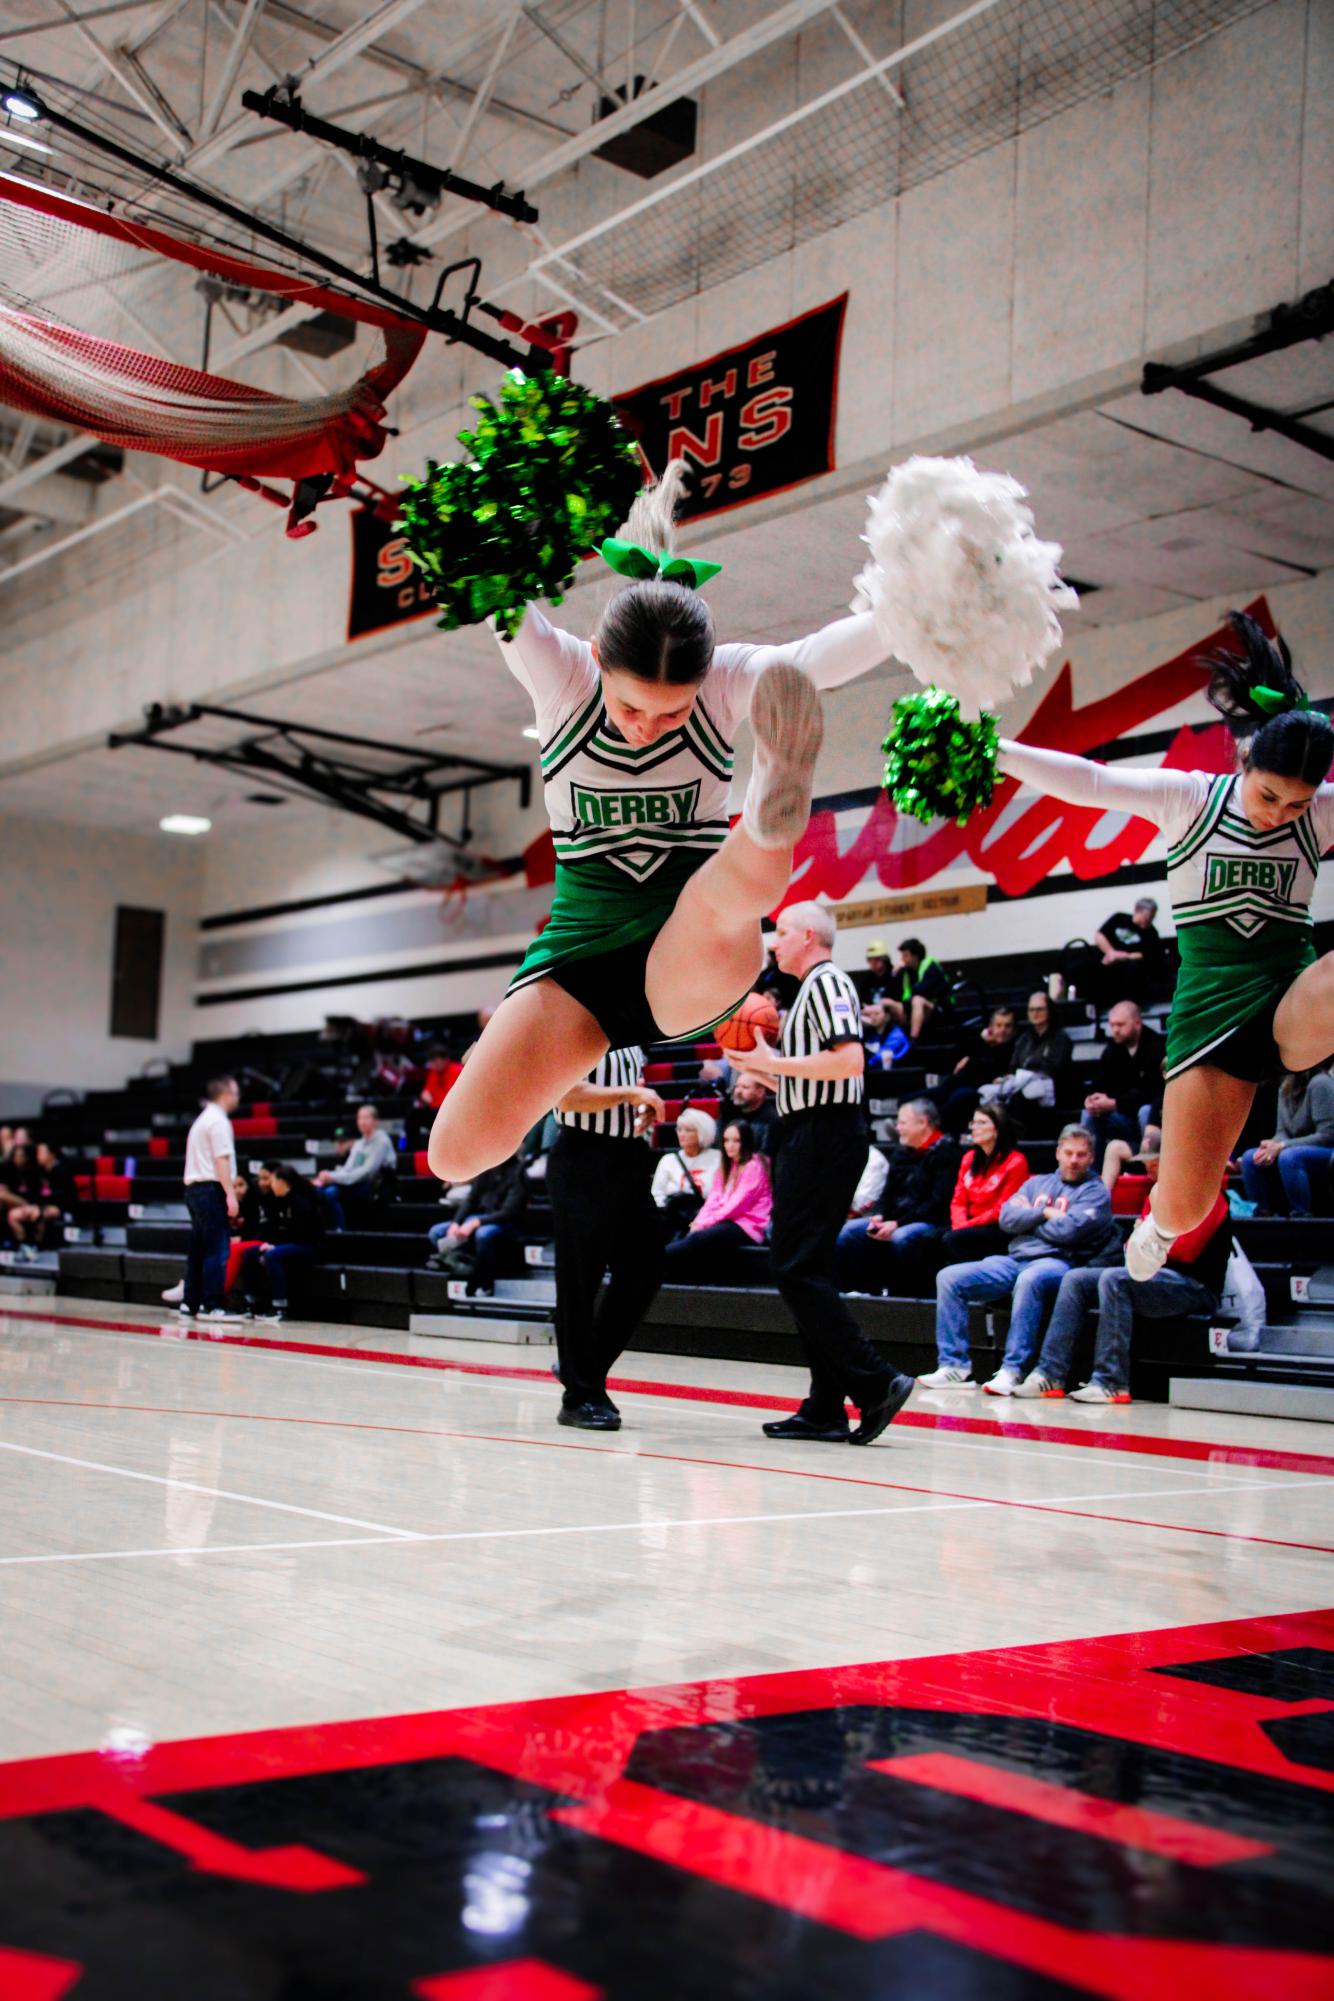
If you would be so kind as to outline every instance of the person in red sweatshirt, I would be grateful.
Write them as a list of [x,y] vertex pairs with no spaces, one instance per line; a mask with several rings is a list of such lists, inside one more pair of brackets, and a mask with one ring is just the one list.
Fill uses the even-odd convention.
[[[1135,1315],[1169,1318],[1184,1314],[1214,1314],[1219,1310],[1232,1243],[1231,1215],[1226,1195],[1221,1189],[1203,1222],[1174,1241],[1167,1263],[1148,1280],[1135,1281],[1123,1265],[1074,1269],[1062,1280],[1048,1331],[1035,1367],[1013,1393],[1020,1398],[1064,1397],[1075,1344],[1091,1309],[1097,1305],[1098,1321],[1093,1372],[1089,1383],[1069,1393],[1075,1402],[1127,1404],[1131,1401],[1128,1384],[1131,1335]],[[1152,1182],[1157,1177],[1158,1151],[1155,1143],[1141,1149]],[[1149,1214],[1148,1194],[1141,1213]]]
[[950,1206],[950,1227],[935,1247],[939,1266],[979,1259],[1008,1250],[1008,1239],[999,1226],[1000,1209],[1022,1186],[1032,1170],[1018,1145],[1018,1127],[1006,1108],[995,1106],[975,1110],[970,1125],[970,1146],[963,1155]]

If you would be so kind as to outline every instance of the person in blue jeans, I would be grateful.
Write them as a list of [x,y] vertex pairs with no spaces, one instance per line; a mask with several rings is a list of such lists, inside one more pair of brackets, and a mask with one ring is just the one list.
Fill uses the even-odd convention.
[[1090,1381],[1069,1393],[1072,1400],[1096,1404],[1130,1403],[1129,1372],[1134,1317],[1159,1318],[1218,1313],[1232,1246],[1231,1216],[1226,1197],[1221,1191],[1205,1222],[1176,1239],[1167,1263],[1150,1279],[1136,1282],[1122,1264],[1072,1269],[1062,1279],[1047,1334],[1035,1367],[1013,1392],[1018,1398],[1059,1398],[1065,1396],[1076,1343],[1095,1307],[1098,1315],[1094,1363]]
[[293,1280],[319,1260],[325,1225],[325,1207],[310,1181],[282,1161],[270,1160],[263,1165],[268,1184],[260,1195],[260,1217],[264,1240],[246,1250],[241,1265],[241,1285],[250,1317],[266,1297],[271,1304],[259,1317],[281,1324],[288,1316]]
[[1307,1072],[1286,1074],[1278,1093],[1277,1134],[1243,1153],[1241,1163],[1246,1197],[1262,1211],[1308,1218],[1326,1205],[1334,1153],[1334,1078],[1328,1061]]
[[466,1276],[468,1294],[491,1295],[506,1265],[515,1261],[519,1245],[518,1231],[526,1208],[528,1188],[525,1163],[519,1153],[476,1177],[470,1187],[468,1196],[454,1222],[432,1226],[429,1234],[433,1244],[432,1263],[458,1277]]
[[1065,1126],[1057,1143],[1057,1172],[1029,1178],[1001,1209],[999,1223],[1009,1240],[1009,1251],[975,1262],[944,1267],[937,1278],[937,1370],[918,1379],[925,1388],[950,1389],[973,1386],[968,1332],[970,1304],[1012,1300],[1009,1331],[1001,1367],[983,1387],[992,1395],[1013,1396],[1037,1349],[1046,1313],[1071,1268],[1111,1252],[1118,1242],[1108,1191],[1093,1170],[1094,1149],[1092,1137],[1081,1125]]
[[914,1291],[924,1250],[949,1227],[951,1202],[961,1157],[957,1141],[941,1132],[937,1105],[929,1098],[917,1098],[900,1105],[896,1120],[898,1143],[889,1150],[887,1178],[873,1214],[845,1223],[837,1240],[835,1278],[840,1292]]

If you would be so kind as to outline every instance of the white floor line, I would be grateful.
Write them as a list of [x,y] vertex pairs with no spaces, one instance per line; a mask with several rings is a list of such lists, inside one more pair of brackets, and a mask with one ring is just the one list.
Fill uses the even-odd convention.
[[0,1450],[165,1487],[190,1491],[213,1497],[338,1524],[372,1530],[381,1535],[405,1540],[416,1539],[416,1531],[242,1493],[167,1476],[162,1476],[1,1440]]
[[[303,1367],[394,1381],[405,1387],[402,1365],[385,1364],[377,1366],[363,1362],[338,1360],[286,1350],[249,1349],[243,1352],[271,1362],[299,1363]],[[918,1427],[906,1427],[895,1435],[896,1444],[917,1438],[928,1440],[934,1445],[945,1445],[957,1450],[1010,1453],[1019,1448],[1041,1443],[1040,1439],[1012,1439],[984,1440],[962,1437],[945,1429],[924,1430]],[[441,1376],[462,1386],[483,1388],[504,1386],[541,1391],[545,1385],[541,1376],[531,1380],[507,1376],[485,1377],[471,1373],[468,1364],[460,1361],[456,1369],[420,1372]],[[1221,1483],[1219,1478],[1234,1469],[1229,1462],[1210,1467],[1200,1465],[1163,1467],[1162,1472],[1177,1478],[1201,1482],[1201,1493],[1233,1491],[1233,1487]],[[763,1411],[729,1405],[714,1405],[701,1400],[692,1406],[724,1421],[754,1423],[763,1415]],[[1220,1449],[1245,1451],[1250,1448],[1244,1443],[1190,1439],[1174,1441],[1161,1432],[1128,1434],[1135,1438],[1150,1438],[1168,1443],[1219,1445]],[[1090,1463],[1077,1453],[1054,1452],[1044,1445],[1042,1464],[1051,1465],[1061,1463],[1086,1466]],[[625,1391],[617,1393],[631,1401],[638,1400],[656,1410],[661,1410],[661,1403],[671,1401],[689,1403],[690,1399],[659,1399],[650,1392]],[[99,1332],[98,1338],[132,1342],[144,1353],[141,1335]],[[218,1353],[226,1344],[220,1343],[210,1347],[193,1342],[188,1346],[193,1353]],[[1281,1487],[1292,1483],[1260,1477],[1247,1485]],[[1126,1453],[1138,1459],[1144,1456],[1135,1452],[1133,1445],[1127,1445]],[[954,1412],[933,1412],[922,1414],[948,1416]],[[675,1388],[670,1380],[664,1379],[664,1388]],[[1266,1468],[1250,1469],[1262,1477]],[[148,1332],[156,1331],[152,1323],[145,1323]],[[1329,1481],[1317,1480],[1308,1484],[1323,1485]],[[1115,1453],[1119,1448],[1095,1448]],[[1153,1497],[1171,1498],[1167,1492]],[[165,1320],[162,1325],[169,1329],[173,1324]],[[515,1437],[515,1444],[526,1442],[520,1437]],[[92,1332],[74,1327],[73,1332]],[[357,1350],[362,1354],[375,1351]],[[188,1345],[181,1343],[180,1352]]]
[[224,1545],[171,1546],[166,1545],[137,1549],[42,1554],[0,1557],[0,1567],[111,1561],[119,1559],[195,1556],[234,1553],[243,1554],[366,1546],[395,1547],[408,1540],[418,1540],[397,1535],[376,1535],[333,1539],[316,1538],[291,1541],[247,1543]]
[[991,1507],[991,1502],[949,1500],[896,1507],[803,1511],[713,1518],[639,1519],[615,1522],[421,1533],[410,1537],[396,1535],[260,1544],[216,1545],[48,1554],[0,1558],[0,1567],[39,1563],[105,1561],[120,1558],[162,1557],[347,1547],[370,1544],[385,1548],[402,1546],[410,1540],[413,1545],[497,1541],[557,1536],[748,1525],[961,1511]]
[[[994,1510],[1005,1506],[1034,1512],[1046,1508],[1131,1499],[1196,1499],[1205,1495],[1182,1496],[1176,1489],[1127,1493],[1080,1494],[1029,1499],[948,1499],[892,1506],[769,1513],[709,1518],[695,1517],[472,1530],[418,1533],[393,1530],[375,1536],[283,1542],[61,1553],[0,1558],[0,1568],[29,1564],[111,1560],[316,1549],[374,1545],[379,1547],[516,1540],[558,1536],[671,1530],[810,1521],[904,1516],[946,1512]],[[1151,1529],[1193,1529],[1197,1524],[1126,1523]],[[1286,1487],[1325,1487],[1324,1480],[1283,1482]],[[1265,1491],[1251,1483],[1237,1483],[1227,1491]]]

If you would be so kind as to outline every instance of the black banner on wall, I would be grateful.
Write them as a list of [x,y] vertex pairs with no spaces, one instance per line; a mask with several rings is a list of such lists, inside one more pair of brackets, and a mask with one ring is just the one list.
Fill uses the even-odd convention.
[[422,574],[410,563],[403,536],[371,509],[359,508],[351,512],[352,557],[347,636],[350,640],[435,611],[436,607]]
[[696,471],[681,518],[708,515],[797,485],[833,469],[839,360],[847,294],[751,341],[612,398],[655,473],[674,457],[686,457]]

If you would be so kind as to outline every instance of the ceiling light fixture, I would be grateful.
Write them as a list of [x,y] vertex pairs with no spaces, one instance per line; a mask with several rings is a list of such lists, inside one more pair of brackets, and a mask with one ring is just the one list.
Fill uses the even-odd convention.
[[0,97],[0,107],[9,117],[27,122],[42,119],[45,115],[45,108],[40,100],[30,91],[20,86],[7,88]]
[[212,824],[210,818],[180,813],[174,813],[160,818],[159,825],[162,832],[187,836],[200,836],[210,831]]

